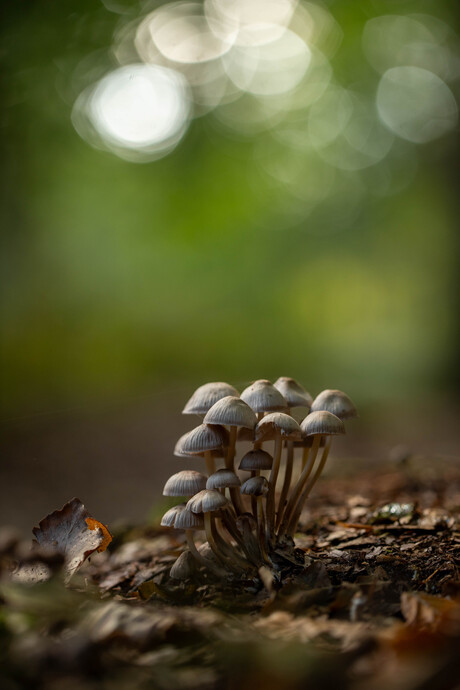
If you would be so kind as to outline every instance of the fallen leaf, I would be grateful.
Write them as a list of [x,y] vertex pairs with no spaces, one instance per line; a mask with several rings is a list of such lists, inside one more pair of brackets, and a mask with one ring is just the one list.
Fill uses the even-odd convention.
[[78,498],[74,498],[64,505],[62,509],[53,512],[39,522],[39,526],[32,530],[38,544],[45,547],[50,547],[63,554],[65,561],[65,567],[68,580],[77,569],[95,551],[105,551],[112,538],[107,527],[90,516],[82,502]]

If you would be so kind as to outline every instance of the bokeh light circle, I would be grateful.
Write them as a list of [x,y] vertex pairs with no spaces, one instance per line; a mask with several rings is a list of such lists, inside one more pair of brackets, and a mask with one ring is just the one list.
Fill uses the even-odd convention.
[[411,66],[391,68],[382,76],[378,87],[376,103],[378,112],[382,121],[389,129],[402,138],[417,144],[427,143],[440,137],[455,127],[458,120],[458,109],[456,101],[449,87],[436,75],[428,70]]
[[75,104],[73,112],[73,122],[80,135],[96,145],[108,148],[131,159],[136,154],[150,160],[163,155],[179,142],[187,128],[191,113],[190,99],[188,85],[184,77],[173,70],[155,65],[134,64],[118,68],[105,76],[93,87],[82,94]]

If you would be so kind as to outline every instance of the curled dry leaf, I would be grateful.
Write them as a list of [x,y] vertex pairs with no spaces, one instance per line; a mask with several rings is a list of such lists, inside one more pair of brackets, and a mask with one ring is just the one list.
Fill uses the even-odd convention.
[[37,543],[45,547],[50,547],[63,554],[65,561],[65,567],[68,579],[82,563],[95,551],[101,552],[106,549],[112,538],[106,526],[92,518],[79,498],[74,498],[64,505],[62,509],[53,512],[39,522],[39,526],[34,528],[33,532]]

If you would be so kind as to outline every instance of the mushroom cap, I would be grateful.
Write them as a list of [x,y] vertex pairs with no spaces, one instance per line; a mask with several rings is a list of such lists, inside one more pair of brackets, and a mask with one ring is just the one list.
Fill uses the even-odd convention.
[[191,511],[196,514],[213,512],[221,509],[229,504],[229,502],[227,498],[217,490],[210,489],[206,489],[201,491],[191,498],[187,504],[186,509]]
[[197,530],[204,530],[204,525],[203,516],[194,514],[186,505],[186,508],[178,513],[174,525],[174,529]]
[[161,520],[160,525],[166,527],[174,527],[175,519],[178,513],[185,509],[185,503],[182,503],[172,507],[168,510],[166,512],[163,516]]
[[193,576],[196,571],[196,562],[190,551],[185,551],[181,553],[172,566],[170,572],[170,577],[179,580],[186,580]]
[[263,379],[255,381],[242,392],[240,398],[250,406],[256,413],[269,412],[273,412],[287,409],[288,405],[282,394],[273,385],[270,381]]
[[236,473],[231,470],[226,468],[222,468],[210,475],[207,481],[206,485],[206,489],[221,489],[229,487],[238,487],[242,484]]
[[249,471],[264,470],[270,470],[273,463],[273,457],[268,452],[261,449],[253,449],[244,455],[239,464],[239,470]]
[[242,494],[257,496],[265,496],[268,492],[268,488],[269,484],[266,478],[262,476],[255,476],[257,477],[252,477],[243,483],[240,490]]
[[300,407],[305,407],[310,408],[312,404],[313,400],[312,396],[294,379],[289,377],[279,377],[274,384],[274,387],[281,392],[287,403],[289,408]]
[[195,428],[180,437],[176,444],[174,451],[174,455],[181,456],[197,455],[209,451],[221,449],[228,444],[228,432],[223,426],[217,425],[212,426],[205,424],[201,424]]
[[242,400],[238,397],[232,396],[226,396],[215,403],[209,410],[203,420],[205,424],[214,424],[241,427],[251,429],[257,424],[257,419],[253,410]]
[[239,396],[238,392],[234,387],[227,383],[223,382],[211,382],[203,385],[197,388],[186,404],[183,410],[183,414],[196,414],[203,415],[220,399],[227,396]]
[[255,430],[255,438],[258,440],[267,440],[274,439],[279,432],[282,437],[294,440],[300,440],[302,435],[299,424],[289,415],[284,413],[276,412],[265,415],[258,423]]
[[205,475],[193,470],[183,470],[169,477],[164,487],[163,492],[163,496],[192,496],[205,488],[207,479]]
[[311,411],[328,411],[335,415],[341,419],[348,419],[357,417],[358,415],[356,408],[351,400],[346,394],[339,390],[328,389],[321,392],[314,400],[311,406]]
[[333,414],[327,411],[315,411],[306,416],[301,425],[301,429],[304,435],[308,436],[317,435],[336,435],[345,433],[345,428],[342,420]]

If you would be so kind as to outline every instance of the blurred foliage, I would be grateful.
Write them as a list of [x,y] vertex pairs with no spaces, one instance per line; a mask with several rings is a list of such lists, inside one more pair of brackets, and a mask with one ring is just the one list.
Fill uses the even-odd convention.
[[[396,137],[389,160],[359,171],[338,171],[340,182],[314,206],[263,168],[261,157],[273,164],[283,161],[278,139],[268,130],[249,135],[221,128],[212,114],[193,120],[185,137],[171,154],[154,162],[136,165],[91,147],[77,136],[71,121],[72,106],[89,73],[95,80],[114,67],[111,40],[119,26],[145,13],[144,5],[136,2],[36,1],[25,5],[13,3],[6,9],[3,32],[4,104],[1,151],[4,198],[2,203],[3,263],[2,369],[4,413],[44,411],[53,406],[116,398],[216,379],[241,383],[257,377],[295,376],[314,392],[323,387],[344,387],[356,400],[448,391],[457,357],[456,294],[458,271],[456,133],[418,147]],[[363,56],[361,40],[365,23],[374,15],[430,13],[456,30],[455,7],[447,1],[357,2],[338,0],[327,5],[344,33],[342,43],[330,62],[340,84],[374,94],[378,80]],[[289,165],[298,164],[302,184],[321,187],[320,170],[303,150],[291,147]],[[388,175],[396,190],[380,193]]]

